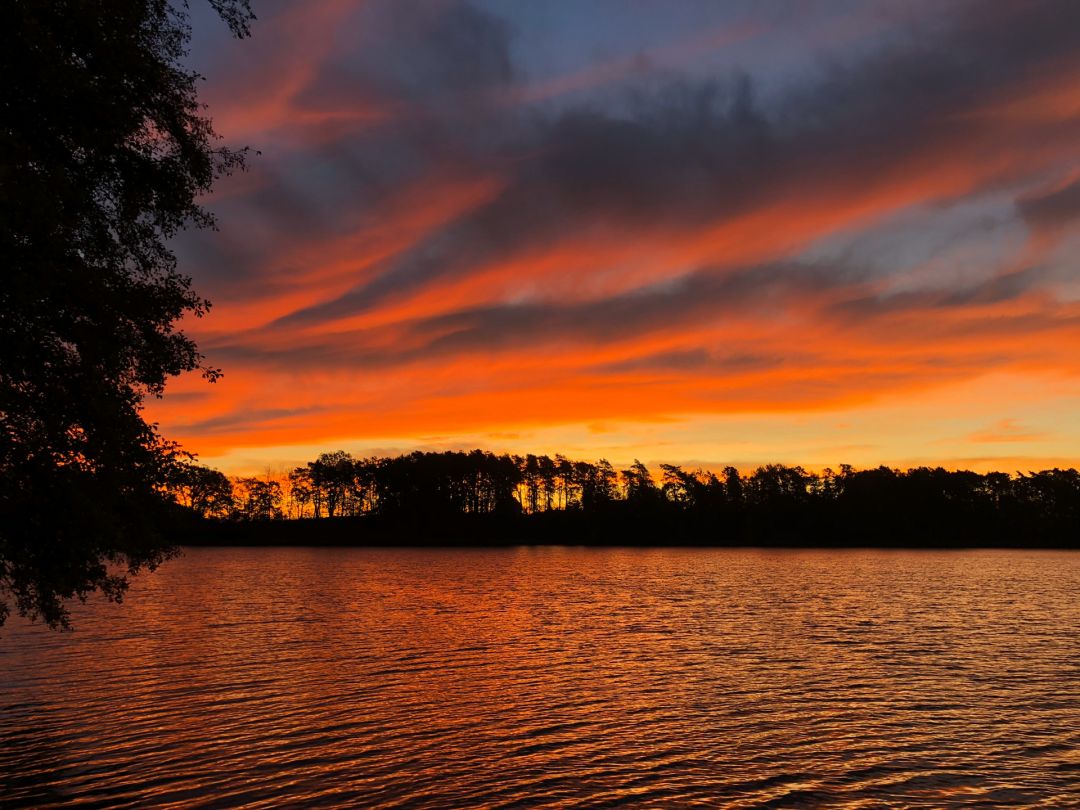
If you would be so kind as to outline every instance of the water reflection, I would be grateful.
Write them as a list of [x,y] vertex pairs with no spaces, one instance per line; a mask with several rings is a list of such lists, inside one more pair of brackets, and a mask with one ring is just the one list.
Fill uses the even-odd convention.
[[63,636],[13,622],[0,641],[0,787],[6,805],[49,808],[79,800],[102,806],[490,806],[647,806],[806,807],[1080,806],[1079,556],[1066,553],[554,549],[453,550],[203,549],[140,581],[124,607],[96,604],[76,612],[77,633]]

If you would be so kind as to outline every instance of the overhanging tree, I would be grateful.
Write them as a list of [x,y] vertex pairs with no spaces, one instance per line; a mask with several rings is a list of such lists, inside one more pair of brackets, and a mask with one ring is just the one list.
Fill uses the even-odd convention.
[[[0,13],[0,254],[0,624],[12,608],[57,627],[68,623],[64,600],[100,590],[114,600],[123,596],[130,575],[159,564],[172,552],[158,531],[165,502],[159,493],[182,454],[142,417],[145,398],[161,395],[168,377],[199,368],[211,380],[219,373],[205,364],[194,342],[177,327],[181,317],[202,315],[210,305],[192,290],[190,279],[179,271],[168,240],[183,227],[212,227],[213,217],[197,203],[218,177],[243,166],[245,152],[221,147],[196,93],[199,76],[182,64],[191,35],[186,2],[164,0],[8,0]],[[252,15],[247,0],[209,0],[236,36],[246,36]]]

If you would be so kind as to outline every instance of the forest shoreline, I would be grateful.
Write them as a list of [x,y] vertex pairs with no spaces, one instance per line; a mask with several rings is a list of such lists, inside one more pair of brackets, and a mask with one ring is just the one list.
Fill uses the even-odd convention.
[[950,550],[983,549],[1080,550],[1080,538],[1072,533],[1012,532],[973,525],[965,529],[925,526],[890,527],[841,525],[825,516],[803,521],[786,519],[780,525],[734,527],[721,521],[695,519],[691,516],[610,515],[603,519],[574,513],[555,512],[517,515],[460,515],[402,520],[373,515],[283,520],[247,521],[198,520],[170,527],[169,540],[180,547],[329,547],[502,548],[520,546],[560,546],[665,548],[934,549]]

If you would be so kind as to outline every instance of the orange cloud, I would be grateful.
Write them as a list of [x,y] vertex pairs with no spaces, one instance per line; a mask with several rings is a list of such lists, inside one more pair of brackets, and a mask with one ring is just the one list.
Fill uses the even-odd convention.
[[973,443],[1014,443],[1021,442],[1025,443],[1042,441],[1047,438],[1045,434],[1027,429],[1020,425],[1014,419],[1003,419],[991,425],[970,434],[967,440]]

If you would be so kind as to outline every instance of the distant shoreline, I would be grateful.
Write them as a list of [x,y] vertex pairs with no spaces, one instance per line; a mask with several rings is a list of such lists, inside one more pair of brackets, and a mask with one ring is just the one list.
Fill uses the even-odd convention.
[[960,532],[929,526],[908,526],[903,532],[880,526],[867,526],[861,531],[844,530],[821,516],[809,521],[789,520],[764,531],[759,527],[738,529],[719,521],[684,516],[662,519],[624,514],[610,515],[602,520],[595,516],[558,512],[529,515],[456,515],[430,519],[395,520],[372,516],[255,521],[201,521],[173,527],[169,539],[177,545],[191,547],[309,547],[498,548],[521,546],[562,546],[668,548],[758,548],[1005,549],[1080,550],[1080,536],[1013,533],[990,531],[984,525]]

